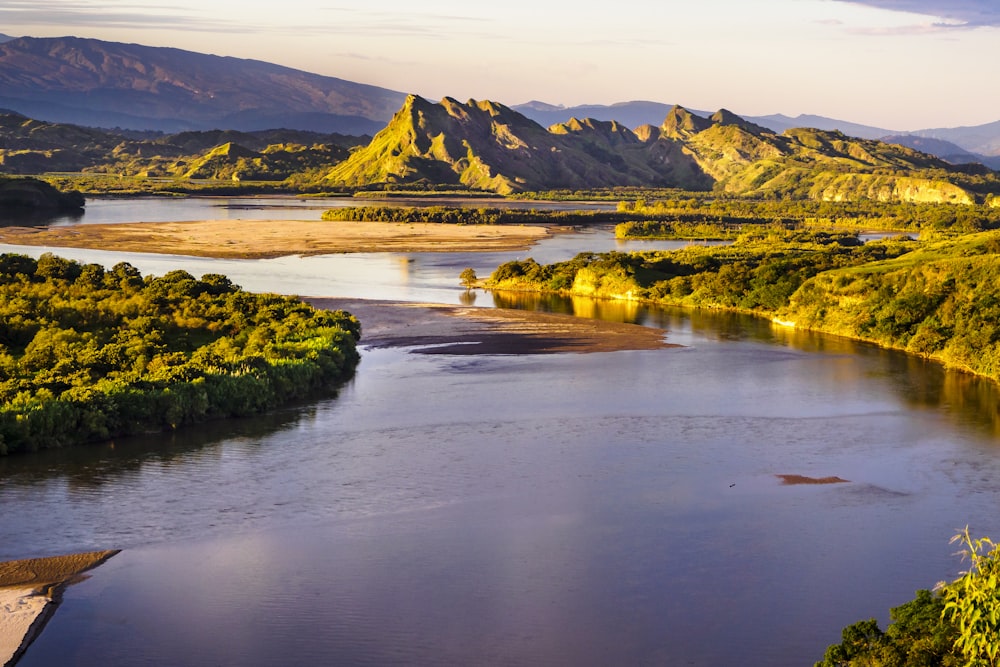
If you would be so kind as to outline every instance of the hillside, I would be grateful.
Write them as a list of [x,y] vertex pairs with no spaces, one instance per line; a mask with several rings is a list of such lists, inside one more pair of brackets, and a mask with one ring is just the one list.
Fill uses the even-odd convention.
[[242,132],[230,130],[192,131],[169,135],[140,135],[34,120],[15,113],[0,113],[0,173],[19,174],[38,174],[48,172],[86,172],[191,178],[239,178],[257,180],[282,180],[293,174],[334,164],[346,158],[351,147],[366,143],[369,138],[291,130],[269,130]]
[[374,137],[371,143],[331,170],[326,177],[328,184],[357,187],[378,184],[447,184],[507,194],[528,190],[619,186],[676,186],[700,190],[711,185],[679,144],[668,139],[644,141],[629,129],[615,122],[574,119],[547,129],[512,109],[493,102],[471,100],[464,104],[447,97],[436,105],[412,94],[386,127]]
[[380,129],[405,98],[402,93],[305,72],[260,61],[201,54],[177,49],[152,47],[72,37],[44,38],[23,37],[0,43],[0,106],[42,120],[93,126],[168,131],[226,129],[249,130],[285,127],[351,134],[370,134]]
[[[839,131],[849,136],[867,139],[894,139],[903,136],[928,139],[926,143],[918,145],[906,141],[899,142],[956,164],[978,162],[995,169],[1000,168],[1000,121],[972,127],[942,128],[919,130],[906,134],[894,130],[811,114],[802,114],[792,117],[780,113],[760,116],[742,115],[746,120],[780,134],[786,130],[806,127],[830,131]],[[645,125],[658,123],[673,107],[668,104],[642,100],[604,105],[595,104],[566,107],[537,101],[514,105],[513,109],[545,126],[563,122],[572,117],[586,117],[602,120],[615,120],[635,129]],[[709,112],[691,110],[695,115],[708,116]],[[945,143],[937,143],[934,139],[941,140]]]
[[658,128],[647,125],[632,131],[616,122],[574,119],[545,128],[512,109],[493,102],[468,101],[464,105],[448,97],[436,105],[412,94],[382,132],[327,174],[326,183],[346,187],[444,184],[508,194],[521,191],[629,186],[662,187],[709,190],[760,197],[788,197],[838,201],[856,199],[970,204],[1000,190],[1000,181],[985,169],[958,168],[933,156],[903,146],[849,137],[839,132],[810,129],[787,130],[781,135],[723,109],[706,118],[675,105]]

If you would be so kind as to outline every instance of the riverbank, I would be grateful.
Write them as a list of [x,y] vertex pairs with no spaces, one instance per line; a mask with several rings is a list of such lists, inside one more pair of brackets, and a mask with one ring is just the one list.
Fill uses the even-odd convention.
[[18,227],[0,228],[0,243],[54,247],[91,248],[132,252],[162,253],[228,259],[262,259],[293,255],[313,255],[358,252],[455,252],[503,251],[527,249],[550,233],[546,228],[539,226],[505,225],[467,225],[422,223],[334,222],[273,219],[269,220],[208,220],[176,222],[71,225],[45,228]]
[[476,355],[481,354],[544,354],[566,352],[584,353],[655,349],[678,346],[664,342],[664,331],[639,325],[582,318],[566,315],[520,310],[468,307],[359,299],[311,298],[306,300],[314,306],[332,310],[343,309],[353,314],[362,324],[362,345],[372,347],[414,347],[415,352],[426,354]]
[[71,583],[84,572],[96,567],[119,552],[112,550],[48,558],[37,558],[4,562],[0,563],[0,665],[12,665],[42,630],[59,600],[63,587]]

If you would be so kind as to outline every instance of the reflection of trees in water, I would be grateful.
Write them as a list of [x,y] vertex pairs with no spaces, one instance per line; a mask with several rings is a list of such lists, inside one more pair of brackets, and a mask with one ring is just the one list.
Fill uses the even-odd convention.
[[73,223],[78,222],[84,217],[84,211],[81,209],[69,211],[44,211],[27,209],[0,207],[0,227],[40,227],[58,223]]
[[553,294],[491,290],[495,307],[571,315],[591,319],[622,323],[643,323],[648,311],[647,307],[635,301],[593,299],[588,297],[565,297]]
[[990,380],[966,373],[946,369],[941,364],[899,351],[881,348],[873,344],[847,338],[776,325],[767,319],[735,312],[653,306],[630,302],[527,292],[508,292],[492,290],[495,307],[558,313],[616,322],[636,323],[671,331],[690,330],[705,339],[778,343],[803,352],[836,355],[862,356],[868,366],[864,371],[868,376],[885,378],[888,387],[913,409],[946,409],[945,413],[958,423],[972,425],[993,435],[1000,435],[1000,385]]
[[260,445],[262,441],[282,431],[294,429],[300,422],[314,418],[317,407],[313,404],[284,409],[253,417],[208,422],[166,433],[154,433],[117,439],[109,442],[0,457],[0,477],[7,486],[26,486],[63,478],[71,491],[87,491],[139,475],[145,465],[171,466],[188,465],[194,460],[217,459],[223,455],[223,445],[228,441],[240,441],[244,445]]

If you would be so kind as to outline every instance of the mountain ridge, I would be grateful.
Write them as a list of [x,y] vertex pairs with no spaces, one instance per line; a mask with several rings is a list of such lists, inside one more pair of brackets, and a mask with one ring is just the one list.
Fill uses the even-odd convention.
[[[405,93],[288,68],[263,61],[197,53],[179,49],[112,42],[71,36],[54,38],[14,37],[0,35],[0,108],[8,108],[36,119],[95,127],[152,130],[174,133],[187,130],[229,129],[247,131],[284,127],[329,133],[374,135],[389,121],[406,97]],[[740,115],[743,120],[779,133],[794,127],[812,127],[869,139],[907,134],[950,141],[967,152],[986,157],[1000,156],[1000,120],[980,126],[923,129],[907,133],[814,115],[789,116],[774,114],[766,116]],[[674,105],[639,99],[607,105],[596,104],[566,106],[537,100],[509,107],[546,127],[575,118],[615,121],[636,131],[644,125],[659,125]],[[711,113],[693,109],[693,114],[705,117]]]
[[616,121],[574,118],[545,128],[521,113],[496,102],[470,100],[464,104],[447,97],[436,104],[411,94],[387,126],[365,147],[356,150],[326,174],[324,182],[341,187],[407,187],[443,184],[510,194],[529,190],[578,189],[633,186],[670,187],[764,197],[795,197],[836,201],[860,198],[877,200],[972,204],[1000,191],[998,176],[985,168],[963,169],[906,146],[847,136],[843,132],[801,128],[779,134],[722,109],[706,119],[675,105],[658,128],[647,124],[636,133]]
[[335,125],[341,133],[374,133],[406,96],[395,91],[296,70],[262,61],[204,54],[178,49],[111,42],[76,37],[44,38],[23,37],[0,43],[0,105],[41,120],[92,125],[102,117],[127,127],[167,131],[209,129],[269,129],[279,120],[296,114],[327,122],[326,131]]

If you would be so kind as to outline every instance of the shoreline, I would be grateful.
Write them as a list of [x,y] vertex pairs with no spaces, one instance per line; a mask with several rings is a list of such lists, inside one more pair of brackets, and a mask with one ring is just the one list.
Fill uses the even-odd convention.
[[203,220],[179,222],[140,222],[97,224],[78,224],[49,228],[15,227],[0,228],[0,244],[79,248],[182,255],[226,259],[267,259],[292,255],[304,256],[327,254],[376,252],[481,252],[529,249],[534,243],[550,235],[552,230],[542,226],[514,225],[464,225],[440,223],[339,222],[274,219],[270,220]]
[[56,610],[65,587],[80,580],[82,574],[98,566],[117,554],[119,549],[45,558],[37,558],[0,562],[0,665],[14,665],[41,632]]

